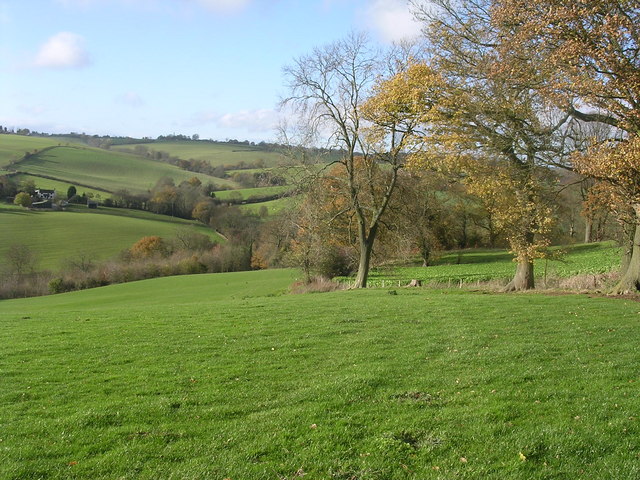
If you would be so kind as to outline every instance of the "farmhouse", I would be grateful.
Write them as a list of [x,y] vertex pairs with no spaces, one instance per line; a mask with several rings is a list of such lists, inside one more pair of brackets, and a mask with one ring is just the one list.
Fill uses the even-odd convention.
[[53,200],[55,196],[55,190],[41,189],[35,189],[35,194],[40,201]]

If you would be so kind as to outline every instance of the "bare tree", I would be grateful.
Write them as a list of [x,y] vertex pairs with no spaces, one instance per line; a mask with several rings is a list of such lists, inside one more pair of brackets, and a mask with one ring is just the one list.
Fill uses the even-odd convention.
[[384,94],[382,75],[392,76],[408,66],[409,56],[406,49],[398,49],[393,60],[371,46],[364,34],[352,34],[345,39],[315,50],[310,54],[296,59],[293,64],[285,69],[290,94],[283,102],[283,106],[291,108],[297,119],[298,137],[317,144],[324,142],[327,148],[337,153],[328,164],[338,166],[338,174],[333,175],[334,182],[342,185],[342,195],[349,199],[344,209],[336,213],[336,217],[344,215],[351,217],[356,227],[359,251],[358,270],[354,288],[366,288],[373,249],[376,238],[383,224],[384,216],[396,186],[399,171],[410,148],[408,140],[420,118],[404,110]]

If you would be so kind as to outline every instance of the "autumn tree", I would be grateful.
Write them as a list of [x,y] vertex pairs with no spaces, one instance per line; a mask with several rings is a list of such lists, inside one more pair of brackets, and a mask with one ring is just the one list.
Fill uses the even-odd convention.
[[167,256],[169,249],[165,241],[160,236],[146,236],[137,241],[129,250],[132,257],[142,259],[157,256]]
[[[618,142],[605,141],[593,146],[588,157],[579,155],[576,167],[584,173],[591,173],[608,182],[621,192],[626,191],[625,206],[617,210],[634,212],[633,223],[636,231],[632,237],[640,238],[640,205],[637,201],[640,188],[634,189],[628,181],[636,175],[635,165],[621,160],[622,156],[612,152],[617,147],[633,156],[635,150],[636,137],[640,134],[640,10],[636,0],[583,0],[567,3],[554,0],[498,0],[494,12],[496,23],[503,30],[505,39],[503,46],[504,55],[513,57],[537,55],[554,73],[541,82],[540,87],[557,105],[583,121],[607,124],[619,131]],[[640,248],[636,248],[636,241],[630,240],[631,255],[629,264],[614,292],[637,291],[640,287]],[[526,75],[526,69],[513,70],[515,76]]]
[[[564,137],[571,116],[552,107],[535,88],[533,76],[525,82],[512,76],[508,68],[503,68],[500,46],[502,37],[491,16],[492,0],[464,0],[454,3],[444,0],[429,2],[414,2],[417,16],[424,22],[429,46],[428,66],[437,73],[443,92],[429,116],[432,125],[425,138],[425,153],[416,159],[417,166],[438,160],[445,169],[457,171],[471,192],[482,202],[506,237],[517,262],[516,273],[506,290],[526,290],[534,287],[533,260],[542,255],[550,241],[553,207],[548,200],[548,193],[554,184],[545,165],[562,163],[566,155]],[[544,73],[530,65],[537,76]]]

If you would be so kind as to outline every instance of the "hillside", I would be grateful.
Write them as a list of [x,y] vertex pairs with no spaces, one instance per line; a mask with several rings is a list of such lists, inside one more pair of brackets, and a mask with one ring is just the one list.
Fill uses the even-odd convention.
[[114,149],[132,153],[136,151],[164,152],[174,157],[185,159],[203,160],[214,166],[262,163],[265,167],[272,167],[281,164],[285,159],[280,153],[268,150],[259,146],[236,143],[225,143],[202,141],[157,141],[150,143],[122,145],[113,147]]
[[110,258],[131,245],[144,236],[156,235],[168,238],[174,236],[178,229],[189,227],[210,236],[217,241],[221,239],[211,230],[194,222],[146,212],[102,207],[96,210],[78,207],[62,212],[26,210],[18,207],[0,205],[0,259],[4,256],[11,245],[18,243],[28,246],[39,260],[38,265],[40,269],[59,269],[63,260],[76,257],[80,255],[86,255],[95,260],[102,260]]
[[479,479],[638,478],[640,471],[637,455],[638,421],[637,370],[638,303],[630,301],[582,296],[505,295],[414,289],[347,291],[312,295],[281,295],[296,274],[286,270],[164,278],[48,297],[0,302],[0,370],[4,382],[0,395],[2,478],[102,479],[121,478],[227,478],[248,480],[272,478],[399,479]]
[[0,137],[0,170],[7,167],[11,163],[20,159],[28,152],[32,153],[36,150],[40,150],[51,147],[67,143],[56,137],[34,137],[21,135],[3,134]]
[[166,177],[173,178],[177,183],[197,176],[203,183],[212,182],[218,184],[233,185],[227,180],[186,171],[163,162],[155,161],[124,153],[86,147],[71,146],[55,147],[31,156],[12,166],[15,170],[37,176],[41,176],[73,184],[101,189],[111,192],[124,189],[134,192],[146,191],[153,187],[160,178]]

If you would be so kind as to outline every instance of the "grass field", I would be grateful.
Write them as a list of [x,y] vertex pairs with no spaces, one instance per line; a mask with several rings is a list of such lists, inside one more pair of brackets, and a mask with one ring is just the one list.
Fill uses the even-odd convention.
[[273,215],[278,213],[286,209],[291,208],[294,204],[293,199],[285,197],[280,199],[257,203],[245,204],[239,206],[244,211],[248,211],[254,213],[259,213],[262,206],[266,207],[269,215]]
[[24,156],[26,152],[31,152],[45,148],[55,146],[66,142],[61,142],[60,138],[51,138],[35,137],[7,134],[2,134],[0,137],[0,169],[7,167],[13,161],[18,160]]
[[45,175],[62,182],[102,188],[112,192],[122,189],[133,191],[145,191],[153,187],[158,180],[163,177],[171,177],[178,183],[196,176],[204,183],[211,182],[219,184],[234,185],[230,181],[186,171],[166,163],[158,162],[123,153],[85,147],[57,147],[20,162],[14,167],[20,171],[34,175]]
[[0,478],[97,479],[371,479],[627,479],[640,477],[638,370],[639,304],[633,301],[582,296],[502,295],[415,289],[348,291],[323,294],[281,295],[296,273],[287,270],[164,278],[48,297],[0,302]]
[[[165,152],[172,156],[188,160],[188,159],[203,160],[209,162],[212,166],[229,165],[236,165],[242,162],[249,164],[253,164],[259,161],[263,161],[266,167],[270,167],[278,165],[282,162],[283,158],[279,153],[265,151],[253,146],[245,145],[223,143],[180,141],[173,141],[169,142],[164,142],[146,143],[141,145],[149,149],[149,151],[158,151]],[[137,145],[125,145],[112,148],[127,151],[132,151]]]
[[59,269],[63,260],[81,255],[90,255],[92,259],[101,260],[108,259],[131,245],[144,236],[157,235],[166,238],[173,237],[179,228],[192,227],[197,231],[219,239],[217,235],[209,229],[194,222],[140,211],[102,207],[96,210],[78,207],[62,212],[28,210],[18,207],[3,205],[0,209],[0,258],[3,258],[9,247],[16,243],[27,245],[37,255],[39,269]]
[[292,188],[289,186],[272,186],[268,187],[263,187],[249,188],[230,190],[223,190],[215,192],[216,198],[223,200],[231,198],[236,198],[245,200],[252,197],[263,197],[285,193]]
[[[430,267],[415,266],[395,266],[372,269],[369,283],[373,286],[383,286],[397,284],[406,284],[414,278],[426,283],[446,284],[450,286],[495,280],[504,280],[511,279],[516,271],[512,255],[503,250],[463,250],[444,254]],[[551,250],[559,257],[552,259],[540,259],[535,262],[535,275],[540,279],[547,277],[569,277],[577,275],[606,273],[618,269],[620,264],[620,249],[612,242],[580,244],[562,247],[562,255],[557,246]]]

